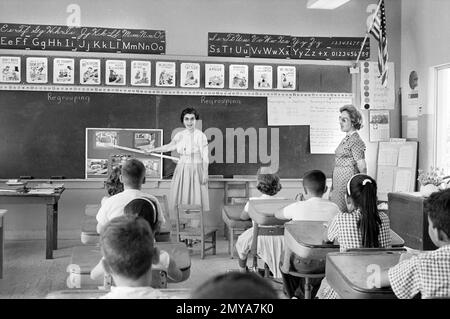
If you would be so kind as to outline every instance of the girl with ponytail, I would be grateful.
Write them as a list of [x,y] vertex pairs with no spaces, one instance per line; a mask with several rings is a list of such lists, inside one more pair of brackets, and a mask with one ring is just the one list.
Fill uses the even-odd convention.
[[[391,243],[389,219],[387,215],[377,209],[377,185],[375,180],[369,176],[364,174],[356,174],[351,177],[347,184],[345,199],[348,212],[341,212],[332,220],[328,228],[327,235],[327,241],[333,241],[338,240],[341,253],[352,248],[386,248],[391,247]],[[321,287],[318,293],[318,298],[337,298],[336,292],[323,279]]]

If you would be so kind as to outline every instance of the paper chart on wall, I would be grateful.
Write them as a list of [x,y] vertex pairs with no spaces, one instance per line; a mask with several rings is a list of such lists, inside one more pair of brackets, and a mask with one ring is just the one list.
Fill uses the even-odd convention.
[[378,165],[384,165],[397,166],[398,159],[398,155],[399,151],[396,147],[382,146],[384,144],[380,144],[380,146],[378,157]]
[[409,170],[404,169],[396,170],[394,191],[399,192],[410,192],[411,176],[411,171]]
[[394,167],[386,166],[379,166],[377,172],[377,179],[378,193],[385,194],[389,193],[387,192],[392,192],[393,188],[394,178]]
[[339,124],[339,108],[344,105],[352,103],[353,95],[345,93],[312,93],[308,95],[310,106],[310,136],[311,154],[334,154],[337,147],[345,135],[345,133],[341,132]]
[[413,146],[407,145],[400,147],[399,151],[398,162],[398,167],[412,168],[415,166],[413,162],[414,158],[414,150]]
[[310,107],[309,98],[305,96],[269,96],[267,99],[268,111],[267,109],[268,119],[268,126],[283,126],[306,125],[310,125]]

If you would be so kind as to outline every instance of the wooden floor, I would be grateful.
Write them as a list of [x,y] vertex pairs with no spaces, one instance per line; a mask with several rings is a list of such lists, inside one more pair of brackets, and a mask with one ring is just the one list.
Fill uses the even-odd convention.
[[[5,241],[4,270],[3,279],[0,279],[0,299],[11,298],[44,298],[49,292],[67,289],[66,282],[68,275],[66,269],[70,262],[71,253],[74,246],[81,245],[80,239],[72,239],[70,240],[59,240],[58,245],[59,249],[54,252],[54,259],[50,260],[45,259],[45,240],[23,240]],[[230,259],[227,250],[227,242],[223,238],[219,238],[217,244],[217,255],[214,256],[209,254],[202,261],[198,252],[194,251],[191,257],[191,270],[189,279],[184,282],[176,284],[169,284],[167,288],[195,288],[204,281],[217,274],[232,269],[238,269],[237,259]]]

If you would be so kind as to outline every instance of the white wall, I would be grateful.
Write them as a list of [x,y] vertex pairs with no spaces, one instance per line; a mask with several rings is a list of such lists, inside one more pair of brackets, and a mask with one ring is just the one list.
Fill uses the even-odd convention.
[[[401,26],[402,30],[401,61],[402,75],[401,73],[402,101],[406,101],[406,95],[409,90],[409,73],[413,70],[417,71],[419,78],[418,92],[419,96],[419,102],[423,109],[418,119],[419,123],[419,168],[427,169],[434,164],[433,151],[434,136],[435,92],[433,67],[450,62],[450,43],[449,39],[450,31],[450,0],[402,0],[401,8],[402,12]],[[406,137],[406,117],[402,115],[402,135]]]
[[[366,9],[369,4],[377,3],[377,0],[354,0],[335,10],[306,10],[306,0],[247,0],[243,1],[233,0],[111,0],[107,1],[79,0],[0,0],[0,22],[12,23],[47,24],[64,25],[67,17],[66,8],[69,3],[76,3],[81,6],[81,26],[90,26],[145,29],[161,29],[166,31],[167,55],[207,57],[207,32],[230,32],[314,36],[365,37],[367,14]],[[61,206],[60,229],[69,233],[76,231],[80,228],[80,220],[85,204],[94,202],[103,195],[102,190],[97,186],[93,186],[89,191],[75,185],[73,189],[68,189],[62,199]],[[390,60],[396,64],[396,92],[400,85],[401,23],[401,2],[397,0],[386,0],[386,10]],[[14,210],[14,214],[8,214],[6,228],[9,234],[18,231],[28,237],[42,235],[45,224],[44,216],[31,213],[29,208],[15,207],[8,207]],[[367,124],[361,134],[368,147],[366,154],[369,174],[375,176],[377,143],[369,143]],[[400,114],[397,100],[395,110],[391,112],[391,137],[400,137]],[[371,61],[377,61],[377,47],[375,41],[371,39]],[[217,207],[215,221],[220,222],[220,203]],[[213,191],[212,197],[220,201],[220,192]],[[364,111],[364,117],[368,119],[368,112]],[[156,192],[168,192],[157,188]],[[247,60],[251,63],[258,59]],[[270,60],[275,63],[282,60]],[[315,61],[305,61],[310,64]],[[296,194],[294,190],[289,193]]]

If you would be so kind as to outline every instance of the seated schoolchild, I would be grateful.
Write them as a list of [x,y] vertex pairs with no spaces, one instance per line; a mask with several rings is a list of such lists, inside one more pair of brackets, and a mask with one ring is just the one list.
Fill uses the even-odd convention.
[[[388,216],[377,208],[377,185],[375,180],[369,176],[364,174],[356,174],[350,178],[347,184],[347,192],[345,196],[348,212],[340,212],[330,223],[326,236],[326,240],[331,242],[338,240],[341,253],[352,248],[387,248],[391,247],[390,225]],[[339,297],[336,293],[328,284],[324,279],[317,295],[320,298],[327,299],[333,299]]]
[[319,170],[313,170],[306,173],[303,177],[303,190],[304,188],[303,200],[291,204],[276,212],[275,215],[278,219],[286,219],[296,221],[320,221],[329,222],[339,213],[339,209],[337,205],[329,200],[322,198],[327,190],[325,174]]
[[[145,198],[138,198],[133,200],[125,206],[124,210],[125,216],[140,217],[147,221],[152,231],[153,237],[160,227],[160,222],[158,219],[159,215],[157,211],[156,204],[151,199],[143,197]],[[159,262],[153,265],[153,268],[163,270],[167,272],[167,277],[171,279],[175,282],[180,281],[182,277],[182,272],[177,266],[174,260],[170,258],[169,254],[163,250],[159,250]],[[92,270],[90,275],[93,280],[104,277],[105,273],[102,262],[101,260]]]
[[[289,205],[280,210],[275,213],[275,217],[282,219],[289,219],[295,221],[322,221],[328,223],[340,212],[338,206],[327,199],[322,198],[327,190],[325,174],[319,170],[313,170],[306,173],[303,177],[303,185],[304,191],[303,200]],[[290,298],[295,297],[302,299],[304,298],[304,285],[305,279],[300,277],[292,276],[288,274],[282,273],[283,281],[286,293]],[[318,266],[319,262],[315,260],[301,260],[297,257],[293,255],[290,259],[290,264],[288,268],[292,268],[294,263],[300,263],[308,264],[309,270],[314,271],[313,268],[323,268],[323,264]],[[321,280],[311,279],[310,282],[312,286],[312,296],[314,297],[320,285]]]
[[418,254],[405,253],[401,255],[400,262],[395,266],[382,272],[380,286],[385,287],[390,285],[393,291],[398,298],[407,299],[415,297],[420,293],[420,298],[446,298],[450,297],[450,189],[446,189],[432,194],[424,201],[424,210],[428,215],[428,221],[429,223],[428,232],[432,242],[439,248],[433,251],[421,252]]
[[111,291],[100,298],[109,299],[152,299],[169,298],[158,290],[150,287],[152,278],[151,272],[152,266],[152,261],[157,263],[158,254],[154,246],[154,239],[148,222],[142,218],[138,218],[127,216],[120,216],[113,219],[106,224],[100,236],[100,244],[103,257],[102,261],[105,271],[112,276],[115,286],[111,287]]
[[[283,249],[284,240],[283,236],[258,236],[257,251],[258,255],[268,266],[273,275],[277,278],[281,277],[278,267]],[[275,196],[281,189],[280,179],[278,175],[269,173],[265,168],[259,170],[257,177],[257,189],[261,192],[261,196],[250,198],[251,199],[263,199],[276,198]],[[253,239],[253,226],[242,233],[238,238],[235,246],[239,257],[239,264],[241,271],[245,272],[248,271],[247,264],[247,259],[250,252]],[[249,204],[247,202],[241,215],[241,219],[245,220],[250,218],[248,214]]]
[[267,279],[253,273],[229,272],[214,276],[196,288],[194,290],[191,295],[191,299],[278,299],[277,293],[273,287]]
[[129,159],[122,165],[120,177],[121,182],[124,184],[124,190],[104,200],[96,216],[97,222],[97,232],[100,233],[105,224],[113,218],[123,215],[124,213],[123,209],[132,199],[145,197],[150,199],[156,204],[158,213],[158,220],[163,224],[165,223],[165,219],[162,210],[161,206],[157,198],[150,194],[145,193],[141,190],[142,186],[145,182],[145,167],[142,162],[136,159]]
[[121,182],[120,177],[121,168],[119,167],[114,167],[116,168],[112,169],[106,180],[105,184],[106,194],[101,200],[101,204],[103,204],[106,199],[110,197],[123,191],[124,189],[123,183]]

